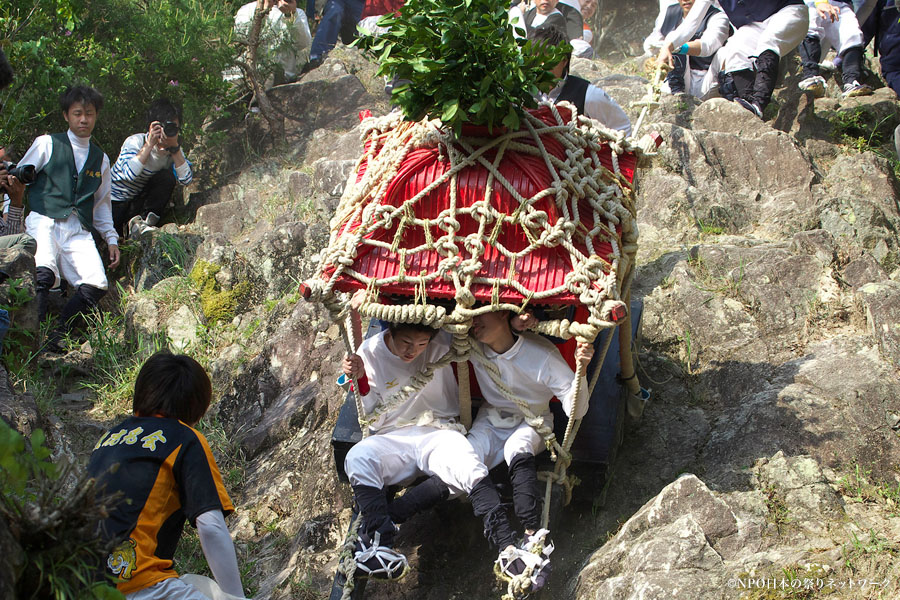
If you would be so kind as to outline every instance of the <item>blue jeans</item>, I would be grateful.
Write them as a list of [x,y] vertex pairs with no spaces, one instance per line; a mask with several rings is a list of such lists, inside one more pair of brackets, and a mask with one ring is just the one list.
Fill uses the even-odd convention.
[[10,327],[10,321],[9,314],[5,309],[0,309],[0,350],[2,350],[2,343]]
[[310,54],[310,60],[323,59],[335,45],[339,34],[344,45],[350,44],[355,38],[357,26],[364,8],[364,0],[328,0],[324,8],[321,20],[312,43]]

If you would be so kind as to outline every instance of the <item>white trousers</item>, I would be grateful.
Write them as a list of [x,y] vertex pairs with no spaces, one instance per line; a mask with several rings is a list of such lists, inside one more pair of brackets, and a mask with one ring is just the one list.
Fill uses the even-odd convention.
[[25,224],[26,232],[35,239],[37,246],[35,254],[35,267],[47,267],[56,275],[56,286],[61,276],[75,288],[84,283],[103,290],[109,288],[104,266],[93,239],[89,231],[85,230],[74,211],[65,219],[55,219],[33,212],[26,217]]
[[[684,77],[685,81],[685,89],[687,93],[701,100],[705,100],[718,95],[718,74],[721,66],[718,60],[714,58],[709,70],[690,69],[686,69]],[[667,82],[663,82],[661,89],[664,93],[672,93]]]
[[126,595],[126,600],[212,600],[191,585],[179,578],[173,577],[159,582],[147,588]]
[[364,485],[377,488],[393,485],[408,484],[421,475],[436,475],[449,487],[454,495],[469,493],[476,483],[485,477],[488,471],[465,436],[457,431],[424,426],[410,426],[384,433],[375,434],[360,441],[349,451],[345,460],[345,470],[352,485]]
[[834,5],[840,9],[840,19],[835,22],[821,18],[814,7],[808,8],[810,24],[807,35],[818,38],[821,42],[822,58],[833,47],[839,56],[849,49],[862,46],[864,41],[860,26],[855,13],[851,7],[845,4]]
[[806,5],[787,5],[764,21],[751,23],[738,28],[719,52],[723,54],[722,58],[725,72],[732,72],[747,69],[753,69],[753,59],[769,49],[775,52],[779,57],[783,57],[797,47],[804,39],[809,28],[809,12]]
[[[516,455],[523,453],[537,455],[545,449],[545,442],[533,427],[524,422],[511,427],[500,427],[491,422],[483,408],[476,418],[467,436],[468,440],[478,456],[487,468],[491,469],[505,461],[508,465]],[[544,424],[552,428],[553,416],[549,412],[544,418]]]

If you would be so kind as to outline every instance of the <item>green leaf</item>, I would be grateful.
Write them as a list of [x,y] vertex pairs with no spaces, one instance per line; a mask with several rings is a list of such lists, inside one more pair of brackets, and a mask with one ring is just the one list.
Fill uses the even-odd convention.
[[512,131],[519,129],[520,123],[519,115],[513,107],[510,107],[507,115],[503,120],[503,125]]

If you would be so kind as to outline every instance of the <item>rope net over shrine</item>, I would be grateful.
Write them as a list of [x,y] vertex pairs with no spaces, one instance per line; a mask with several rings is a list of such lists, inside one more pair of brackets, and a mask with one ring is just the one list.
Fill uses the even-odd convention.
[[[593,342],[600,332],[623,325],[620,341],[623,381],[632,395],[641,391],[633,370],[628,306],[638,240],[633,179],[639,160],[656,148],[649,135],[639,142],[577,113],[571,104],[561,103],[526,112],[519,131],[493,131],[469,125],[457,137],[439,121],[406,122],[399,113],[363,119],[364,152],[331,220],[329,245],[322,252],[318,275],[305,283],[306,295],[325,304],[340,327],[348,353],[354,351],[360,340],[351,340],[344,323],[349,313],[350,292],[366,289],[366,300],[358,309],[360,316],[398,323],[422,323],[448,331],[454,339],[447,354],[424,369],[372,411],[365,414],[356,384],[353,388],[362,433],[383,414],[393,411],[431,380],[435,370],[457,362],[460,397],[460,421],[467,429],[471,424],[468,360],[483,364],[500,393],[519,407],[526,421],[541,434],[556,464],[555,472],[541,473],[546,484],[543,523],[547,526],[552,484],[561,484],[569,501],[573,483],[566,473],[580,420],[569,420],[563,441],[510,390],[469,332],[474,315],[505,309],[519,314],[530,306],[577,307],[563,318],[543,320],[532,330],[559,338]],[[588,384],[590,397],[613,336],[608,334],[595,356],[597,366]],[[507,599],[527,596],[527,576],[510,579]],[[581,364],[576,368],[574,398],[578,398],[585,370]],[[405,296],[409,302],[385,303],[386,296]],[[352,585],[352,576],[344,591],[347,598]]]

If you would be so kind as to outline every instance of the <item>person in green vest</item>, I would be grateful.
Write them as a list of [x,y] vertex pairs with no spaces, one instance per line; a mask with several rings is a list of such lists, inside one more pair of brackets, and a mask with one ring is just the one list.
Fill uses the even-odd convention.
[[39,136],[18,163],[34,165],[37,176],[28,191],[29,212],[25,221],[26,232],[36,240],[36,282],[39,316],[42,321],[46,316],[50,289],[59,284],[62,277],[76,290],[60,313],[59,324],[48,337],[44,348],[51,352],[59,352],[64,338],[71,329],[77,316],[95,307],[108,288],[105,268],[91,233],[93,227],[107,244],[110,268],[115,268],[119,262],[118,236],[113,225],[110,195],[110,162],[108,156],[90,139],[103,103],[103,97],[96,89],[84,86],[74,86],[66,89],[60,97],[61,114],[69,126],[67,132]]

